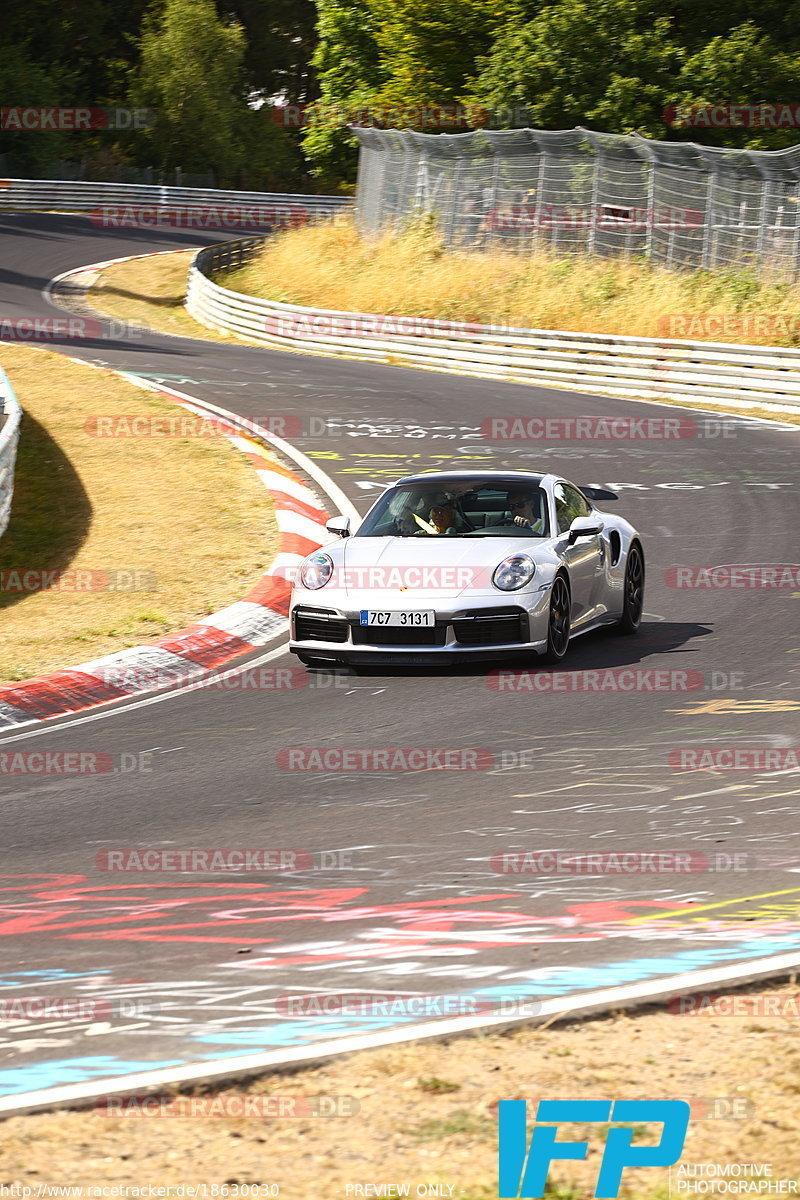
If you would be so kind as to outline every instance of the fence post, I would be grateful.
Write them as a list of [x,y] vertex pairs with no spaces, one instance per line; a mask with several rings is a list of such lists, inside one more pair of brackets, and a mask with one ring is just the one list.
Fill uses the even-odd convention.
[[714,211],[717,174],[715,167],[707,163],[709,174],[706,199],[706,218],[702,260],[703,269],[709,269],[713,263],[715,236]]
[[647,195],[647,218],[645,252],[645,256],[650,263],[654,260],[655,207],[655,193],[657,164],[651,155],[648,160],[648,167],[649,173]]
[[589,254],[593,254],[595,249],[598,219],[600,174],[602,161],[602,151],[596,144],[592,146],[595,156],[594,173],[590,203],[589,226],[589,232],[587,244],[587,250]]
[[756,248],[756,254],[757,266],[762,269],[768,265],[765,261],[766,253],[768,226],[768,207],[770,196],[770,190],[771,176],[758,164],[759,172],[761,176],[761,183],[762,193],[759,214],[759,225]]

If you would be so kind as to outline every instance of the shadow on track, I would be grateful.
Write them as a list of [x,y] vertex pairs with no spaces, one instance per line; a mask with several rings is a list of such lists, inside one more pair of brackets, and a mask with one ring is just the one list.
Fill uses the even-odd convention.
[[[0,541],[0,571],[57,571],[65,569],[87,537],[93,514],[91,502],[72,463],[46,429],[25,412],[22,421],[16,464],[14,497],[9,528]],[[7,608],[37,593],[0,589],[0,609]]]
[[535,653],[525,653],[489,661],[424,665],[370,664],[326,669],[306,668],[312,675],[319,670],[324,674],[337,671],[345,674],[394,677],[449,677],[486,676],[499,669],[536,671],[541,673],[570,672],[627,667],[661,655],[686,651],[697,652],[699,647],[688,647],[692,639],[708,636],[713,632],[709,625],[687,622],[650,622],[644,621],[637,636],[621,637],[612,629],[601,629],[576,638],[563,662],[554,667],[547,666]]

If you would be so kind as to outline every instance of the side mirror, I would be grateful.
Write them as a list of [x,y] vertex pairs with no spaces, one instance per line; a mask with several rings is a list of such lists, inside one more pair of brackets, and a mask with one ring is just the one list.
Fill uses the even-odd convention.
[[330,533],[343,538],[350,536],[350,518],[347,516],[337,516],[329,519],[326,524],[326,530]]
[[579,538],[592,536],[601,533],[604,528],[604,523],[600,518],[595,515],[584,516],[576,517],[571,524],[569,531],[568,540],[569,545],[573,545]]

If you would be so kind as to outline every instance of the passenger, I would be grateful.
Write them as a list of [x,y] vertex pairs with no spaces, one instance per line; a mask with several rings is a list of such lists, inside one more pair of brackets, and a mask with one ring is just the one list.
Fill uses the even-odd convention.
[[432,505],[429,511],[429,521],[438,535],[456,535],[456,509],[450,504],[441,503]]

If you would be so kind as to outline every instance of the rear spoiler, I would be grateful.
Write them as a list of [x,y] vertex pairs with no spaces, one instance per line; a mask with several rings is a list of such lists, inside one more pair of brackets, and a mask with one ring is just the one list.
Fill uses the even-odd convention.
[[614,501],[619,500],[618,494],[608,489],[594,486],[580,486],[579,490],[590,501]]

